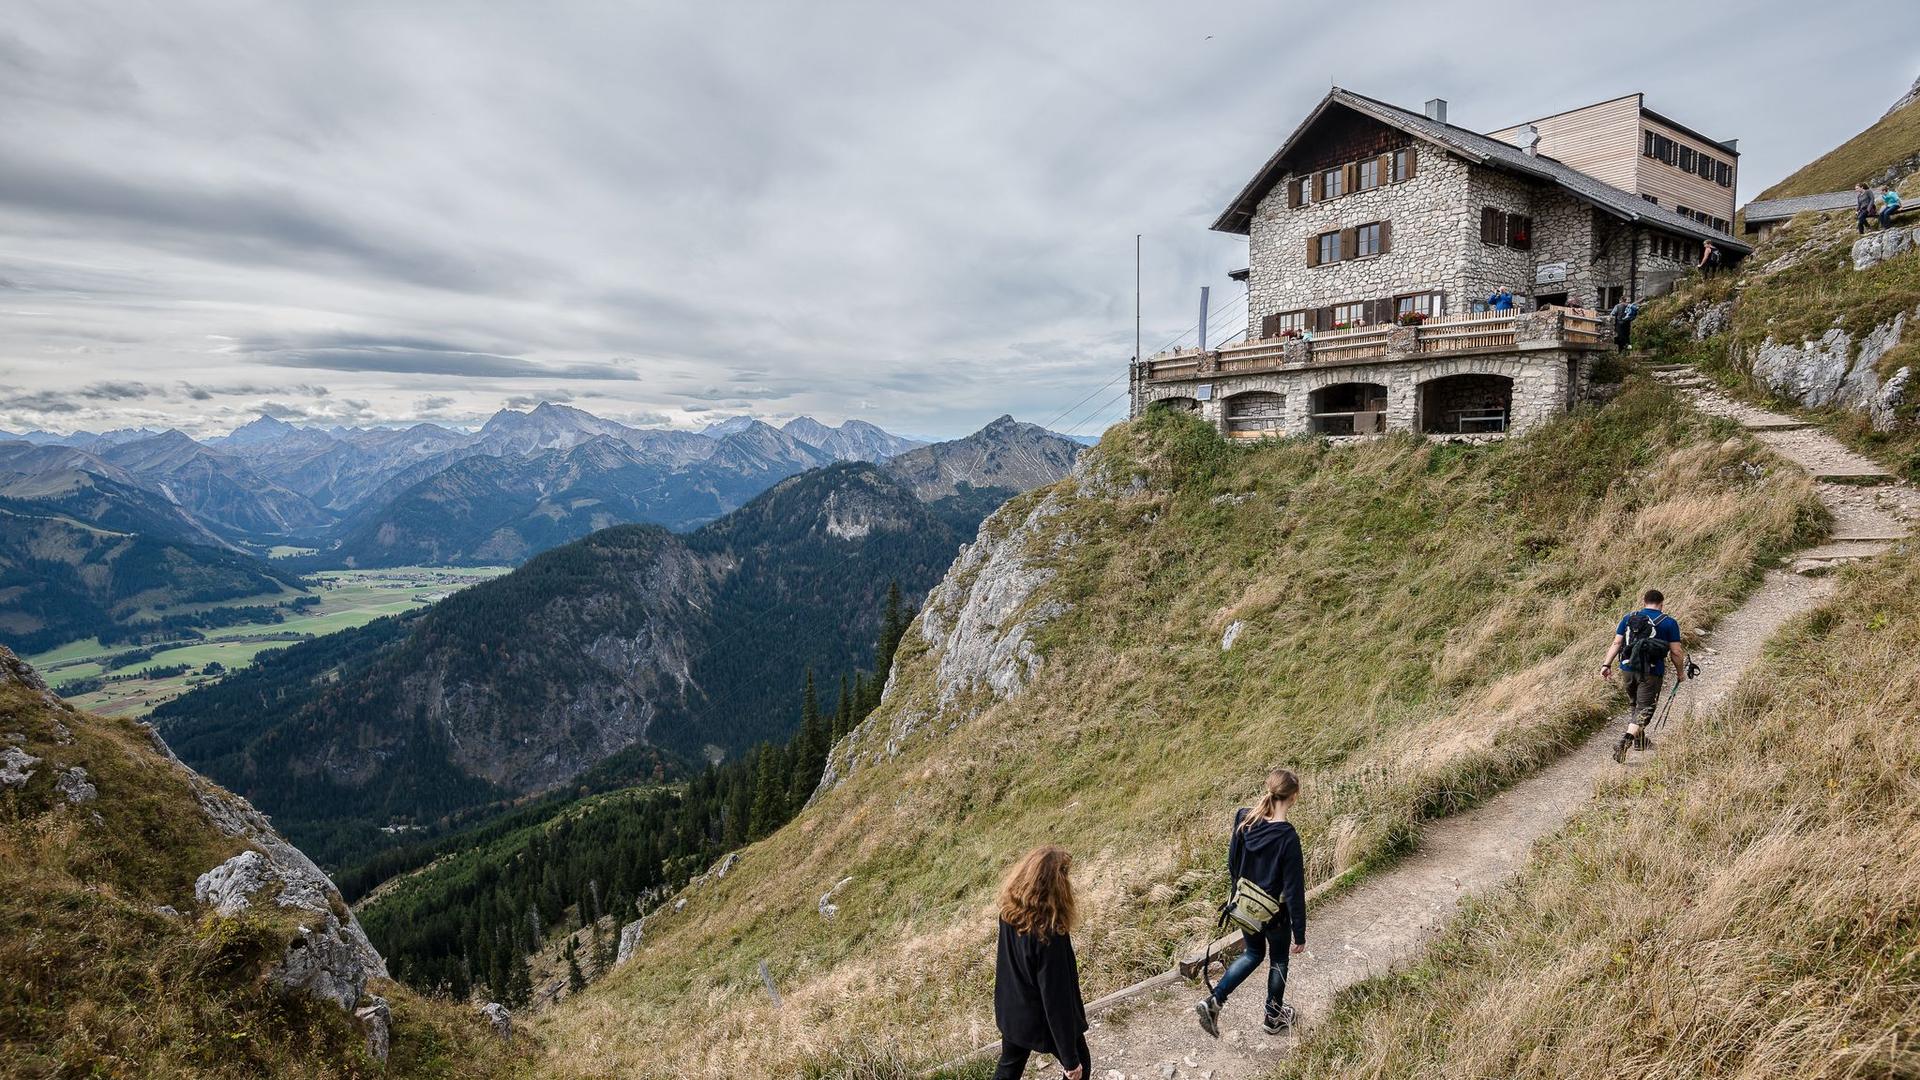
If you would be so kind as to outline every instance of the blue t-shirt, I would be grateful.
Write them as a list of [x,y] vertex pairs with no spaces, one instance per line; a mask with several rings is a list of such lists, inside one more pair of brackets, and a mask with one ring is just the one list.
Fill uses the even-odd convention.
[[[1676,643],[1681,640],[1680,628],[1677,621],[1671,616],[1650,608],[1644,608],[1640,609],[1654,621],[1654,636],[1661,641]],[[1652,661],[1650,675],[1664,675],[1665,663],[1668,653],[1664,650],[1658,660]],[[1636,612],[1622,617],[1616,629],[1616,634],[1623,637],[1627,633],[1628,621]],[[1625,661],[1624,656],[1620,663],[1624,671]]]

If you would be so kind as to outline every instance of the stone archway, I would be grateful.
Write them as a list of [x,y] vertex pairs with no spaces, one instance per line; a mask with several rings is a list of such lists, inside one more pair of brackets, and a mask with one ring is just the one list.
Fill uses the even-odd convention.
[[1312,391],[1309,396],[1309,431],[1314,434],[1331,435],[1374,434],[1385,430],[1385,415],[1388,405],[1389,392],[1385,385],[1365,382],[1345,382],[1326,385]]
[[1284,434],[1285,405],[1285,394],[1270,391],[1252,390],[1231,395],[1224,400],[1224,416],[1227,434],[1233,438],[1257,438]]
[[1507,376],[1488,373],[1460,373],[1435,378],[1420,383],[1417,388],[1417,406],[1421,432],[1431,434],[1449,434],[1505,432],[1511,424],[1514,380]]

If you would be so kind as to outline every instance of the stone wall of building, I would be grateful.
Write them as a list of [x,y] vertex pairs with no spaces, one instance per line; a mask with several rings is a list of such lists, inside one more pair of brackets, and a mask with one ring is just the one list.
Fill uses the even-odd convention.
[[1675,284],[1697,269],[1691,261],[1656,254],[1653,233],[1641,230],[1636,237],[1638,255],[1635,273],[1635,295],[1643,302],[1671,291]]
[[[1477,237],[1477,215],[1469,222],[1466,195],[1470,170],[1466,162],[1419,142],[1413,178],[1295,208],[1288,207],[1287,184],[1280,184],[1261,202],[1249,227],[1249,339],[1259,338],[1261,319],[1274,313],[1430,290],[1447,290],[1451,307],[1463,258],[1462,242],[1471,233]],[[1307,242],[1323,233],[1378,221],[1391,221],[1391,251],[1382,255],[1319,266],[1308,266]]]
[[[1523,302],[1532,296],[1534,253],[1501,244],[1489,244],[1481,240],[1480,225],[1482,210],[1489,206],[1504,212],[1531,216],[1535,214],[1533,185],[1519,178],[1487,169],[1473,169],[1467,192],[1467,227],[1464,233],[1461,282],[1463,300],[1449,309],[1456,311],[1471,310],[1471,302],[1485,300],[1502,286],[1507,287]],[[1537,241],[1539,230],[1536,221],[1535,236]]]
[[[1133,389],[1133,414],[1159,403],[1193,410],[1225,434],[1228,400],[1237,394],[1255,391],[1282,394],[1285,399],[1282,423],[1276,435],[1310,435],[1313,392],[1348,383],[1376,384],[1387,388],[1386,424],[1389,431],[1421,431],[1423,426],[1420,410],[1422,386],[1455,375],[1496,376],[1511,381],[1510,431],[1521,432],[1565,413],[1579,391],[1585,368],[1581,353],[1562,349],[1534,350],[1454,357],[1420,361],[1386,361],[1317,366],[1249,374],[1199,374],[1190,379],[1157,383],[1136,380]],[[1429,405],[1429,409],[1458,407],[1454,399],[1467,391],[1462,385],[1451,383],[1434,389],[1447,395]],[[1485,396],[1490,386],[1482,379],[1472,392],[1476,399]]]

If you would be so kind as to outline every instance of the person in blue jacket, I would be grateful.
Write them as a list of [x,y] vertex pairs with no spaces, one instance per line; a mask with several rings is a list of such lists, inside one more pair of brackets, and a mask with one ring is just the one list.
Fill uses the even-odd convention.
[[1264,1029],[1269,1034],[1279,1034],[1293,1028],[1294,1009],[1283,1002],[1291,954],[1298,955],[1305,951],[1306,913],[1304,858],[1298,834],[1286,818],[1299,793],[1299,781],[1292,771],[1278,767],[1269,773],[1263,794],[1253,809],[1241,808],[1236,812],[1229,848],[1229,872],[1254,883],[1284,903],[1259,935],[1245,935],[1243,953],[1230,964],[1209,995],[1194,1006],[1204,1032],[1219,1039],[1218,1017],[1229,996],[1265,958],[1269,963]]
[[1512,311],[1515,305],[1513,295],[1508,287],[1503,286],[1489,296],[1487,303],[1489,310],[1496,311]]
[[1658,589],[1648,589],[1643,596],[1643,607],[1622,617],[1600,672],[1608,681],[1614,678],[1616,659],[1631,707],[1629,724],[1613,752],[1615,762],[1624,762],[1629,747],[1637,751],[1646,749],[1646,727],[1653,717],[1666,671],[1667,659],[1674,660],[1676,686],[1688,676],[1688,665],[1678,620],[1664,612],[1664,594]]

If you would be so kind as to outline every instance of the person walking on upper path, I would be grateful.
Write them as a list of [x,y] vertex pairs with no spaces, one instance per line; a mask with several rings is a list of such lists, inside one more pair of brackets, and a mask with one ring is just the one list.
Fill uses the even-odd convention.
[[1287,817],[1300,792],[1298,778],[1289,770],[1276,768],[1269,773],[1263,794],[1254,807],[1237,809],[1230,840],[1228,861],[1233,893],[1222,918],[1242,928],[1244,951],[1230,964],[1209,995],[1195,1006],[1202,1029],[1219,1039],[1218,1017],[1229,996],[1265,958],[1269,964],[1264,1030],[1275,1035],[1293,1028],[1295,1010],[1283,1002],[1290,956],[1305,952],[1306,913],[1304,860],[1299,836]]
[[1000,890],[997,957],[994,1001],[996,1022],[1003,1040],[994,1080],[1018,1080],[1025,1071],[1031,1053],[1038,1051],[1057,1058],[1065,1080],[1088,1080],[1092,1070],[1085,1034],[1088,1028],[1070,933],[1078,914],[1069,876],[1071,855],[1059,846],[1043,846],[1029,853],[1009,872]]
[[1639,311],[1637,305],[1623,298],[1609,312],[1614,322],[1614,332],[1616,348],[1621,351],[1628,351],[1631,347],[1631,326]]
[[1867,228],[1867,221],[1876,213],[1876,201],[1873,190],[1863,183],[1855,185],[1854,193],[1856,200],[1857,222],[1858,233],[1863,235]]
[[1616,659],[1631,707],[1630,720],[1613,753],[1615,762],[1624,762],[1628,749],[1646,750],[1646,728],[1654,715],[1669,659],[1673,660],[1676,689],[1687,676],[1688,663],[1677,619],[1664,612],[1664,596],[1658,589],[1649,589],[1643,596],[1643,607],[1621,618],[1601,670],[1602,678],[1613,679]]

